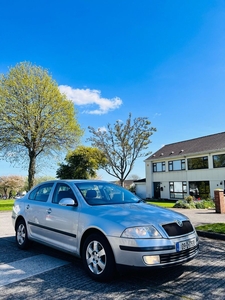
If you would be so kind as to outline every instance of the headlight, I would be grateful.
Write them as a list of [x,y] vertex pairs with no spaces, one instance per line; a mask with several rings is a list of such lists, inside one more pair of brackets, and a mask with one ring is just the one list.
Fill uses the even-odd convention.
[[132,227],[125,229],[121,236],[121,237],[126,238],[138,238],[142,239],[157,238],[162,238],[162,237],[158,231],[152,226],[142,226],[140,227]]

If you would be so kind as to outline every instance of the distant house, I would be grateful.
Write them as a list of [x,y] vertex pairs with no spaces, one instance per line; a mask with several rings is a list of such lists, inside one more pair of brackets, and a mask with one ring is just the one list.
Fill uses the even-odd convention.
[[[145,160],[146,176],[146,191],[145,198],[184,199],[185,196],[192,195],[199,199],[204,199],[209,196],[213,198],[215,189],[219,188],[224,190],[225,182],[225,132],[210,135],[166,145],[157,151]],[[143,197],[143,187],[142,189],[142,199]],[[136,190],[139,183],[136,184]]]
[[146,179],[144,178],[145,179],[134,180],[135,190],[135,194],[139,196],[140,198],[145,199],[146,197]]
[[[128,189],[128,190],[132,188],[134,185],[134,180],[125,180],[124,183],[124,188]],[[113,181],[112,183],[119,185],[120,185],[120,181]]]

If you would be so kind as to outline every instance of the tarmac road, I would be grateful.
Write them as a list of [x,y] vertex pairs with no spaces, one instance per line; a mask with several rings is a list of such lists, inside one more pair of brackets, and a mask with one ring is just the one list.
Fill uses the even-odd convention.
[[[131,272],[120,275],[110,283],[99,283],[91,280],[84,271],[81,261],[71,256],[44,246],[34,243],[28,251],[23,251],[16,248],[14,233],[11,222],[11,213],[0,213],[0,300],[13,299],[17,300],[28,299],[42,300],[47,299],[113,299],[117,300],[128,299],[167,299],[171,300],[186,299],[202,299],[206,300],[216,299],[220,300],[225,299],[225,242],[220,240],[213,240],[206,238],[200,237],[200,251],[198,256],[193,260],[181,266],[165,269],[153,270],[146,272]],[[212,222],[220,222],[224,221],[224,215],[214,213],[213,211],[199,210],[187,210],[182,210],[182,213],[188,214],[194,225]]]

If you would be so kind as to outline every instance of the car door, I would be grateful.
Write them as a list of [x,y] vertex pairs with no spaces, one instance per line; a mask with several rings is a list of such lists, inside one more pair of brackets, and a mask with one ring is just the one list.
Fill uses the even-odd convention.
[[37,240],[41,241],[45,240],[46,230],[45,226],[46,210],[47,210],[49,206],[47,203],[50,194],[54,183],[50,182],[51,183],[47,183],[40,185],[32,191],[29,195],[27,200],[25,204],[25,216],[27,223],[28,233],[31,238]]
[[74,193],[69,185],[65,183],[57,183],[52,197],[52,201],[49,202],[48,213],[45,220],[45,226],[48,230],[47,231],[47,235],[48,243],[55,247],[75,253],[78,253],[77,236],[79,217],[79,207],[75,206],[63,206],[59,204],[59,200],[67,198],[71,198],[76,201]]

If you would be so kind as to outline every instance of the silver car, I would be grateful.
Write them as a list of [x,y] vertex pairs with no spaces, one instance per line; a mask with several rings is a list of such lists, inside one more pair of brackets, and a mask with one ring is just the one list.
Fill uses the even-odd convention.
[[192,259],[197,255],[199,246],[197,233],[187,217],[171,210],[147,204],[135,195],[122,187],[107,182],[91,180],[55,180],[42,183],[35,187],[22,198],[15,201],[12,213],[13,225],[15,229],[17,246],[21,249],[26,249],[32,240],[72,254],[82,258],[85,270],[94,279],[100,281],[107,281],[111,279],[119,267],[136,267],[140,268],[165,267],[184,263]]

